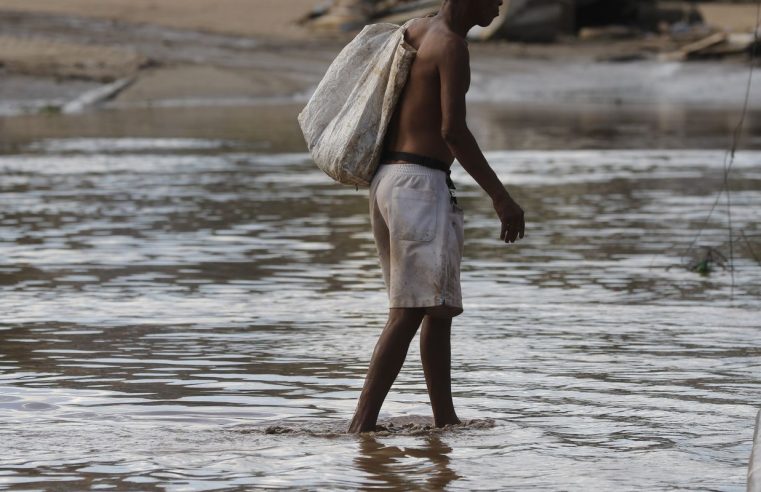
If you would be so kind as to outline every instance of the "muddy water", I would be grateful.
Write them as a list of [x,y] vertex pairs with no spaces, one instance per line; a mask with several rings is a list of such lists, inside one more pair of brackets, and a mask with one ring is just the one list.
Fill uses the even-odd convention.
[[[761,151],[740,151],[731,174],[734,275],[717,263],[706,277],[685,268],[709,246],[728,256],[727,211],[723,201],[705,222],[722,181],[722,150],[658,149],[644,142],[648,126],[643,127],[612,126],[606,133],[580,133],[584,143],[569,150],[491,151],[488,158],[528,212],[527,238],[518,245],[502,245],[487,201],[461,169],[454,173],[466,215],[466,247],[463,272],[465,311],[454,326],[453,369],[455,403],[467,426],[438,432],[427,429],[430,412],[415,344],[380,416],[386,431],[362,437],[344,435],[374,342],[383,324],[386,300],[368,224],[366,192],[332,185],[302,153],[272,153],[258,139],[144,138],[25,138],[0,157],[0,488],[11,490],[244,490],[254,488],[377,490],[743,490],[761,381],[761,229]],[[710,147],[726,135],[717,130],[710,139],[683,140],[689,148]],[[552,127],[535,124],[535,142],[553,142]],[[642,137],[636,150],[620,149],[627,129]],[[616,150],[579,150],[608,140]]]

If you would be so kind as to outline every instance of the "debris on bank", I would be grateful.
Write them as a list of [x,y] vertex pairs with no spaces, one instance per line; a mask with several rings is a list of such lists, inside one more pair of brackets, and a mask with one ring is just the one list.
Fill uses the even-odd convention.
[[[753,53],[754,36],[752,32],[733,32],[729,27],[708,24],[698,3],[651,0],[506,0],[499,17],[487,27],[475,27],[469,34],[469,38],[480,41],[500,40],[521,43],[553,43],[576,44],[611,43],[620,45],[620,53],[605,55],[600,61],[625,61],[647,59],[666,61],[680,61],[723,58],[730,56],[746,56]],[[410,19],[434,14],[441,5],[440,0],[334,0],[322,4],[303,19],[302,23],[317,31],[352,32],[369,23],[380,22],[402,23]]]
[[70,114],[79,113],[106,101],[112,99],[128,87],[135,81],[136,77],[133,76],[118,80],[114,82],[93,89],[82,94],[74,100],[70,101],[61,108],[61,112],[65,114]]
[[108,83],[131,76],[149,62],[146,58],[130,50],[124,50],[103,46],[81,44],[41,38],[26,37],[0,36],[0,65],[9,73],[65,79],[77,79]]
[[728,261],[725,255],[713,247],[706,247],[708,246],[702,248],[698,254],[690,260],[686,268],[691,271],[706,276],[719,267],[726,270]]

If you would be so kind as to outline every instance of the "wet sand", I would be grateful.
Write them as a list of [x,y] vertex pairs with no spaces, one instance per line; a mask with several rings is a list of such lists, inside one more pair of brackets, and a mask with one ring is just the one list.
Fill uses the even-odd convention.
[[[688,107],[615,107],[582,105],[490,104],[476,103],[470,107],[469,125],[485,150],[630,148],[691,149],[726,149],[740,116],[739,108],[725,109]],[[43,139],[114,138],[184,138],[219,139],[244,142],[264,152],[306,152],[306,146],[295,117],[303,106],[299,102],[248,106],[222,105],[195,107],[182,106],[116,108],[70,115],[54,114],[32,114],[0,119],[0,153],[11,153],[31,142]],[[741,149],[761,149],[761,113],[755,110],[748,114],[739,143]]]
[[[313,32],[295,22],[318,2],[306,0],[284,2],[273,0],[227,0],[215,3],[212,9],[205,0],[115,1],[76,0],[64,2],[48,0],[0,0],[0,115],[59,111],[73,100],[113,80],[128,79],[134,82],[104,98],[122,107],[139,105],[162,106],[260,105],[287,100],[304,102],[350,34],[334,35]],[[742,95],[747,66],[742,56],[721,62],[679,64],[654,62],[602,63],[597,60],[629,52],[652,41],[608,40],[601,42],[570,41],[551,45],[528,45],[499,42],[473,45],[473,100],[531,104],[553,102],[620,104],[646,104],[667,102],[704,107],[733,105]],[[708,20],[742,29],[752,6],[708,6]],[[754,103],[761,102],[761,91],[753,90]],[[82,109],[97,110],[102,99]],[[654,39],[659,49],[670,46]]]
[[[378,421],[374,430],[363,434],[370,437],[409,436],[430,436],[455,433],[466,433],[490,429],[496,426],[494,419],[472,419],[463,421],[459,424],[435,428],[432,416],[414,415],[400,416],[385,418]],[[277,435],[307,436],[327,438],[333,438],[347,435],[347,423],[342,421],[330,423],[319,423],[315,425],[296,425],[286,419],[281,422],[268,422],[264,425],[252,426],[238,426],[235,430],[260,434]]]
[[152,24],[173,28],[229,35],[259,38],[294,39],[308,39],[309,32],[299,27],[296,21],[321,2],[312,0],[215,0],[211,3],[205,0],[67,0],[0,0],[0,11],[76,16],[142,24]]

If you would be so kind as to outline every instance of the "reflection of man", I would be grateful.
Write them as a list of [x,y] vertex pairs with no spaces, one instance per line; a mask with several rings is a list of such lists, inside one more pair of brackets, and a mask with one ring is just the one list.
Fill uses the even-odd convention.
[[463,214],[450,190],[448,171],[455,157],[490,197],[502,225],[500,239],[511,244],[524,235],[523,210],[510,196],[484,157],[466,124],[465,97],[470,81],[469,53],[465,35],[475,25],[487,26],[498,14],[502,0],[444,0],[438,15],[414,20],[408,27],[404,37],[417,51],[408,79],[389,126],[380,167],[372,181],[370,192],[371,221],[390,301],[388,321],[375,347],[350,432],[362,432],[374,430],[381,406],[403,363],[410,343],[422,322],[420,342],[423,367],[436,427],[460,423],[452,403],[450,378],[450,335],[452,318],[462,312],[459,271],[463,244]]
[[[434,434],[423,436],[416,446],[406,446],[402,448],[395,446],[387,446],[377,440],[370,434],[365,434],[359,442],[359,454],[354,461],[357,468],[380,486],[395,490],[413,490],[422,488],[426,490],[443,490],[454,481],[460,478],[449,466],[452,449],[449,445],[443,442],[440,437]],[[399,465],[406,460],[425,463],[425,466],[405,467]]]

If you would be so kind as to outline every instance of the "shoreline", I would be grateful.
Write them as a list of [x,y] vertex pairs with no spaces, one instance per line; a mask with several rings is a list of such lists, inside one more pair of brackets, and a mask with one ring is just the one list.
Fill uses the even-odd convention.
[[[728,148],[730,137],[740,118],[740,108],[660,107],[647,106],[617,107],[583,104],[512,104],[472,103],[468,117],[469,126],[485,151],[514,150],[554,150],[614,148],[619,149],[696,149],[719,150]],[[258,153],[276,154],[308,151],[295,117],[304,105],[297,103],[254,106],[228,105],[154,107],[109,108],[70,114],[30,114],[0,119],[0,154],[22,154],[26,146],[36,141],[67,139],[117,139],[124,138],[218,140],[233,141]],[[751,110],[747,115],[739,146],[741,150],[761,150],[761,110]]]
[[[222,20],[228,19],[245,0],[224,0],[213,17],[203,17],[202,0],[137,1],[133,10],[118,10],[127,0],[117,0],[88,12],[94,0],[73,0],[64,5],[50,0],[0,0],[0,118],[5,119],[36,113],[51,114],[151,107],[267,106],[306,102],[327,68],[350,35],[316,35],[295,23],[315,2],[298,0],[288,10],[275,0],[258,0],[263,13],[243,31],[238,22],[223,28]],[[547,46],[500,42],[472,43],[473,85],[468,97],[473,102],[504,104],[586,104],[605,107],[664,106],[726,109],[738,103],[744,94],[750,61],[746,56],[716,61],[667,62],[650,60],[608,62],[654,41],[644,39],[596,41],[571,40]],[[761,78],[755,78],[751,94],[751,107],[761,105]],[[187,1],[187,16],[175,20],[167,15]],[[724,22],[742,22],[737,5],[728,6],[735,17]]]

